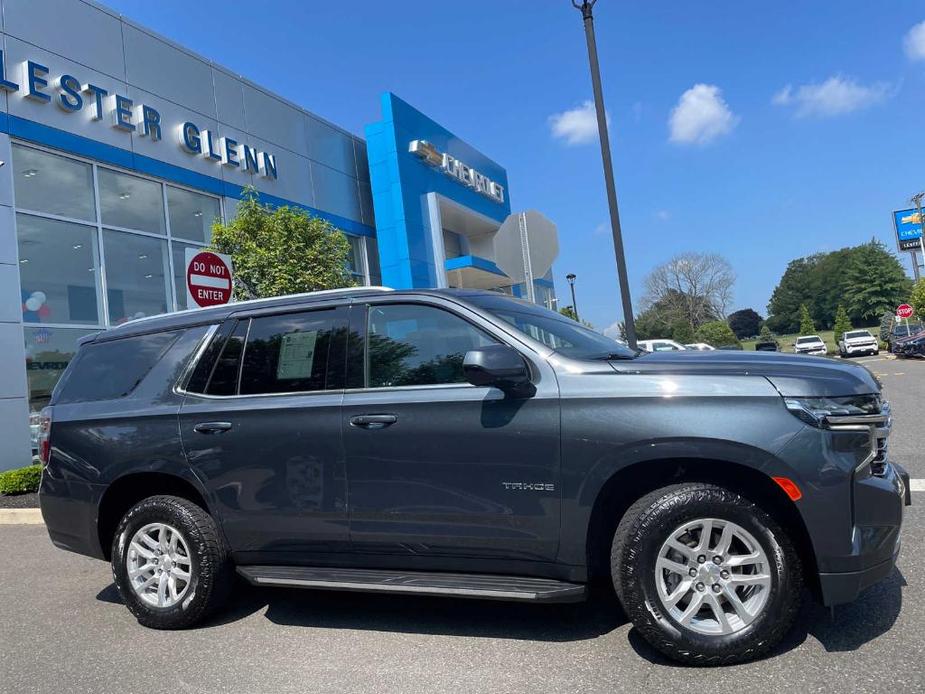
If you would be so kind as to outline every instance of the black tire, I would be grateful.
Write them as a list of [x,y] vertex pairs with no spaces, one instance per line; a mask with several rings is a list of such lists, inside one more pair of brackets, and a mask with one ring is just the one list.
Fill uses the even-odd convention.
[[[215,522],[202,508],[190,501],[179,497],[163,495],[146,498],[130,509],[121,520],[114,537],[111,556],[114,582],[126,606],[142,625],[157,629],[182,629],[193,625],[221,606],[227,598],[233,585],[234,573],[226,546]],[[163,523],[178,530],[189,549],[191,561],[189,587],[181,601],[169,607],[159,607],[146,603],[131,586],[127,568],[127,559],[130,543],[136,532],[149,523]]]
[[[630,507],[620,522],[614,536],[611,554],[611,571],[616,592],[626,613],[645,640],[669,658],[690,665],[724,665],[752,660],[765,654],[779,642],[792,626],[801,603],[803,582],[801,563],[789,537],[771,517],[760,508],[735,492],[708,483],[684,483],[663,488],[646,495]],[[655,567],[658,554],[669,533],[690,521],[703,518],[714,518],[733,522],[749,532],[759,543],[768,559],[771,580],[767,603],[752,623],[728,635],[705,635],[683,626],[664,609],[657,592]]]

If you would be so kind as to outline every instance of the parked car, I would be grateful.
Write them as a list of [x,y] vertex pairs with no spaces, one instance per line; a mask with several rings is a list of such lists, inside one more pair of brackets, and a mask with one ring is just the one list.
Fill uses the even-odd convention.
[[642,350],[649,352],[676,351],[683,351],[687,349],[685,346],[673,340],[667,339],[653,339],[637,341],[637,347]]
[[846,358],[858,355],[875,355],[879,354],[879,341],[867,330],[854,330],[843,333],[838,342],[838,347],[840,356]]
[[802,336],[798,337],[794,344],[794,353],[800,354],[817,355],[825,356],[828,350],[824,341],[818,336],[812,335],[810,336]]
[[547,309],[497,293],[468,290],[393,291],[359,288],[232,304],[141,319],[84,338],[43,413],[41,507],[48,533],[57,547],[110,561],[121,600],[143,626],[177,630],[197,623],[227,600],[235,572],[255,585],[546,602],[580,601],[595,578],[609,580],[638,633],[671,659],[700,665],[746,661],[766,653],[790,630],[806,585],[825,606],[852,601],[869,585],[890,575],[899,549],[904,504],[910,503],[908,474],[887,458],[891,413],[872,374],[861,365],[774,354],[681,351],[640,354]]
[[716,348],[706,343],[697,343],[685,344],[684,347],[689,350],[702,351],[712,351],[716,349]]
[[920,330],[912,335],[902,337],[895,340],[893,346],[893,353],[899,358],[918,357],[925,356],[925,330]]
[[897,343],[915,336],[922,332],[925,328],[921,323],[896,323],[892,328],[886,341],[887,345],[887,351],[891,353],[895,353],[894,348]]
[[756,351],[760,351],[775,352],[780,351],[779,343],[775,340],[771,340],[767,341],[761,341],[756,343],[755,348]]

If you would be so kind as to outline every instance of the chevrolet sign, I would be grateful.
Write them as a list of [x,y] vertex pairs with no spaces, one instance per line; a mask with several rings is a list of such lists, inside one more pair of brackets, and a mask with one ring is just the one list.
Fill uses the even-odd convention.
[[448,154],[439,152],[432,144],[424,140],[415,140],[410,143],[409,152],[416,155],[431,167],[438,168],[445,174],[468,187],[500,204],[504,204],[504,187],[488,178],[464,163]]

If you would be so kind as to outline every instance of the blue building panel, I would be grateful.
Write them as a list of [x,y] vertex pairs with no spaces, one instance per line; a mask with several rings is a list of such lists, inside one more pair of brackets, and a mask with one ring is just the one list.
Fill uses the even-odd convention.
[[[383,283],[398,288],[437,287],[439,266],[444,261],[435,257],[426,202],[427,194],[434,193],[500,223],[510,214],[507,173],[505,169],[451,132],[390,92],[381,96],[382,120],[365,128]],[[409,150],[412,141],[426,141],[438,152],[461,162],[502,187],[503,203],[481,193]]]

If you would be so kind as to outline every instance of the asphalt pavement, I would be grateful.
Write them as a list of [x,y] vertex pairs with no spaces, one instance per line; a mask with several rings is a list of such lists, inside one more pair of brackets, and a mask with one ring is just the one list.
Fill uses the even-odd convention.
[[[257,694],[283,692],[632,692],[664,691],[911,692],[925,689],[925,493],[917,493],[907,515],[903,550],[898,567],[887,580],[867,590],[856,603],[838,608],[833,615],[817,605],[805,603],[794,631],[770,657],[746,665],[706,669],[681,668],[650,649],[626,620],[610,591],[599,589],[588,602],[574,605],[531,605],[444,599],[238,587],[229,609],[200,628],[179,632],[161,632],[140,628],[120,602],[106,563],[53,549],[42,526],[0,526],[0,692],[120,692],[244,692]],[[925,391],[925,362],[859,359],[878,375],[894,408],[893,456],[919,478],[925,478],[921,401]]]

